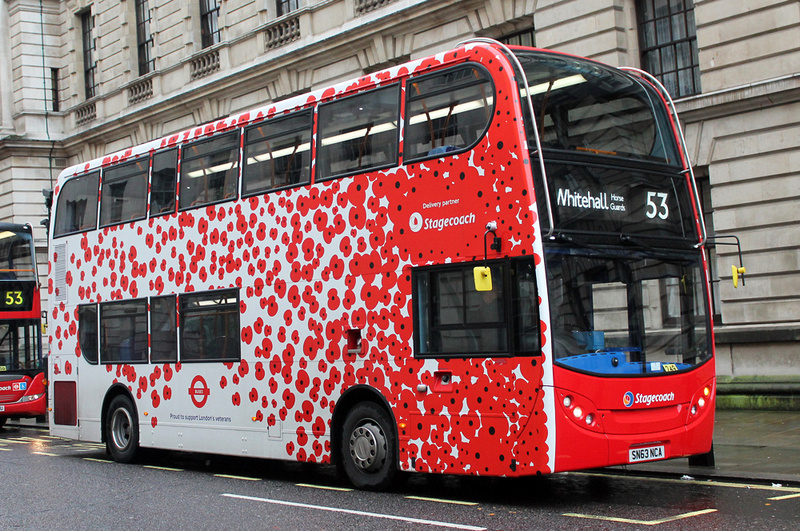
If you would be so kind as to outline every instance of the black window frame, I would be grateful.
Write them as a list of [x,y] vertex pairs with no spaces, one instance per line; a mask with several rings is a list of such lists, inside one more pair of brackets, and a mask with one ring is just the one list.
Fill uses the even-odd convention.
[[[536,266],[533,257],[495,260],[484,262],[469,262],[413,268],[411,276],[414,336],[414,357],[418,359],[479,358],[494,357],[528,357],[541,355],[541,332],[539,312],[539,288],[536,281]],[[500,292],[502,312],[502,317],[496,320],[478,321],[466,318],[468,287],[473,287],[469,291],[482,297],[491,293],[474,291],[474,269],[485,265],[493,269],[502,268],[498,279],[493,273],[493,292]],[[465,315],[462,323],[441,325],[434,322],[436,311],[435,289],[433,279],[434,275],[461,272]],[[505,329],[504,349],[466,350],[447,351],[436,348],[435,340],[423,346],[423,338],[440,331],[462,331],[474,337],[475,329]],[[515,278],[521,278],[522,268],[526,268],[532,292],[528,294],[528,312],[523,311],[521,285]],[[421,295],[421,290],[429,290],[428,295]],[[485,305],[483,299],[477,302]]]
[[[400,109],[402,93],[400,83],[396,82],[388,85],[370,89],[322,103],[317,108],[316,143],[314,178],[315,182],[327,181],[336,178],[382,170],[397,166],[400,162]],[[324,144],[325,139],[348,134],[366,129],[365,139],[369,138],[369,129],[375,124],[369,122],[363,125],[370,125],[366,128],[360,124],[351,127],[347,127],[350,131],[340,129],[336,135],[327,135],[324,130],[325,122],[324,115],[336,107],[351,104],[358,99],[373,96],[379,92],[396,91],[396,121],[394,137],[394,151],[389,153],[389,162],[364,167],[360,162],[358,168],[348,168],[344,171],[330,171],[323,174],[323,169],[328,160],[328,153]],[[366,152],[366,144],[362,144],[364,151]],[[338,143],[351,142],[351,139]]]
[[[309,108],[286,116],[277,117],[248,127],[244,130],[244,134],[241,177],[242,182],[241,197],[249,197],[266,193],[309,184],[311,179],[311,150],[313,146],[313,124],[314,114],[313,109]],[[248,171],[250,164],[249,160],[253,155],[248,154],[248,148],[262,142],[267,142],[271,140],[286,137],[291,134],[298,134],[300,133],[307,134],[308,149],[300,168],[302,178],[298,181],[275,185],[273,176],[273,185],[271,186],[248,189],[248,183],[252,177]],[[278,131],[273,134],[268,134],[256,139],[250,139],[252,132],[264,127],[268,127],[293,120],[301,120],[305,118],[306,122],[302,127],[298,126],[284,131]]]
[[[120,301],[106,302],[99,304],[99,352],[101,365],[116,364],[145,364],[149,362],[148,300],[145,298]],[[130,326],[130,332],[123,341],[116,342],[116,336],[109,337],[109,332],[106,323],[112,320],[118,320],[120,324],[126,321]],[[134,345],[130,347],[132,353],[141,353],[126,359],[122,356],[123,342],[130,339]],[[118,352],[113,356],[109,353],[114,349]]]
[[[97,225],[99,201],[100,171],[96,170],[80,176],[72,178],[66,181],[58,195],[53,230],[53,234],[54,238],[95,230]],[[83,206],[84,218],[92,223],[80,226],[70,230],[64,230],[60,229],[60,222],[62,221],[70,199],[76,203],[85,198],[86,202]],[[88,187],[92,193],[82,194],[73,198],[67,193],[86,179],[89,179]],[[77,208],[77,204],[72,208]],[[87,216],[87,212],[91,217]]]
[[[473,149],[485,136],[490,127],[494,117],[496,105],[496,86],[490,72],[478,63],[471,62],[446,69],[420,75],[409,78],[406,83],[406,99],[404,109],[403,144],[403,160],[404,164],[463,153]],[[447,84],[441,89],[423,95],[415,94],[412,89],[415,83],[421,83],[439,77],[445,77],[455,75],[461,70],[472,70],[481,72],[484,77],[473,82],[457,85],[456,89],[466,89],[479,86],[487,82],[491,90],[491,94],[485,94],[483,98],[490,97],[492,101],[485,127],[476,134],[476,138],[470,143],[460,146],[435,146],[436,140],[432,130],[431,134],[432,148],[423,154],[410,154],[411,122],[414,116],[422,115],[422,113],[411,115],[410,110],[415,102],[453,92],[452,84]],[[445,131],[451,127],[447,124]],[[427,107],[423,105],[427,115]],[[445,122],[451,117],[447,116]],[[451,150],[447,147],[455,147]],[[437,129],[437,133],[441,130]]]
[[[240,297],[239,290],[235,288],[229,289],[181,294],[179,298],[179,339],[180,359],[181,363],[224,362],[237,362],[241,360],[241,336]],[[232,346],[235,351],[227,356],[208,356],[195,352],[189,343],[194,340],[203,343],[208,340],[201,335],[195,338],[188,337],[193,320],[198,317],[203,318],[207,316],[214,318],[212,338],[217,339],[224,337],[222,344],[227,348]],[[217,320],[220,316],[224,319],[231,317],[236,320],[231,333],[225,336],[219,333]],[[199,303],[194,307],[189,307],[193,300],[204,301],[209,304]],[[216,311],[203,308],[212,308],[216,303]],[[235,302],[229,302],[232,297]],[[205,351],[204,344],[201,352]],[[201,327],[205,324],[201,321]]]

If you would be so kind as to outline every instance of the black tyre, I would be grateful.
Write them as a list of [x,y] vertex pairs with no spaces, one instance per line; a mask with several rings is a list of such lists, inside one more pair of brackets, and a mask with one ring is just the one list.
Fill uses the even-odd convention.
[[0,428],[1,428],[5,425],[7,418],[5,417],[0,417]]
[[372,402],[363,402],[352,408],[347,414],[343,427],[340,448],[340,467],[354,486],[359,489],[380,491],[389,488],[394,482],[397,476],[397,454],[395,428],[390,416],[385,409]]
[[711,467],[715,466],[715,459],[713,443],[711,449],[708,453],[688,457],[688,462],[690,466],[696,466]]
[[139,449],[139,427],[134,405],[127,396],[121,395],[113,399],[108,410],[106,420],[106,445],[109,453],[115,462],[128,463],[134,460]]

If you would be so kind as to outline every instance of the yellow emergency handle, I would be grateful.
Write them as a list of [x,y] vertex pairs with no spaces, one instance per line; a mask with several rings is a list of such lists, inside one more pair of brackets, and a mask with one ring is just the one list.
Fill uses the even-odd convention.
[[738,288],[739,278],[740,275],[744,275],[746,272],[746,267],[738,267],[732,264],[732,275],[734,288]]
[[474,268],[474,277],[475,289],[480,292],[489,291],[493,291],[491,269],[488,267],[483,267],[479,266]]

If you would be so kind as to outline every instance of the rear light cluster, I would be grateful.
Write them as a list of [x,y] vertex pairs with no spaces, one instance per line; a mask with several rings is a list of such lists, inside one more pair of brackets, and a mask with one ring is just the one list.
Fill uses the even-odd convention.
[[563,393],[562,391],[559,395],[561,406],[563,407],[565,414],[575,422],[587,429],[595,431],[602,431],[600,424],[600,416],[597,410],[589,400],[579,395],[572,393]]
[[694,396],[690,409],[690,420],[704,412],[713,402],[713,384],[707,384],[699,391]]

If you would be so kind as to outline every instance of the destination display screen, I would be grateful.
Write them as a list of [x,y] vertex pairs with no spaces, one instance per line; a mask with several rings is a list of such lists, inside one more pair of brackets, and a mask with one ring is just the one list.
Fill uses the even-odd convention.
[[[696,240],[694,216],[685,176],[645,172],[624,168],[558,163],[546,164],[548,184],[556,231],[585,232]],[[546,219],[547,213],[543,201],[539,201],[540,215]],[[537,194],[544,194],[544,188],[538,175]]]
[[33,303],[33,286],[30,284],[15,282],[4,283],[0,281],[0,311],[31,311]]

